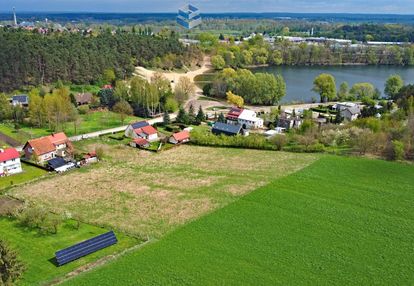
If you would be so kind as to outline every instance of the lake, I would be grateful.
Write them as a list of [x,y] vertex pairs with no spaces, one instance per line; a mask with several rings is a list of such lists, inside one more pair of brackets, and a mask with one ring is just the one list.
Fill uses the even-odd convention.
[[414,67],[380,66],[333,66],[327,67],[323,66],[311,67],[302,67],[280,66],[278,67],[263,67],[254,69],[253,72],[267,72],[277,74],[281,74],[285,79],[287,87],[287,95],[282,99],[282,103],[288,103],[297,101],[302,102],[311,102],[313,96],[319,100],[319,95],[311,91],[315,77],[322,73],[330,73],[335,77],[338,90],[341,83],[347,81],[350,87],[354,84],[360,82],[370,82],[383,93],[385,81],[391,74],[398,74],[404,79],[405,83],[414,83]]

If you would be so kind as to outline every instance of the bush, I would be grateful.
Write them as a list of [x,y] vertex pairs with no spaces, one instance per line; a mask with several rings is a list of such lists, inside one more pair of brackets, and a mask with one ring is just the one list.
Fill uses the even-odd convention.
[[221,135],[217,136],[211,133],[207,133],[198,131],[192,131],[191,141],[193,144],[205,146],[228,147],[269,150],[277,150],[276,146],[272,144],[263,136],[255,134],[246,137],[239,135],[235,136],[231,136]]
[[82,115],[89,113],[90,110],[88,105],[83,105],[78,107],[79,114],[83,114]]
[[35,229],[38,229],[41,233],[48,234],[52,233],[56,234],[58,230],[58,226],[62,223],[62,218],[56,214],[52,214],[48,212],[43,208],[37,207],[31,206],[33,207],[28,207],[22,211],[18,217],[19,222],[23,226]]
[[405,151],[403,142],[397,140],[393,140],[392,142],[393,152],[393,159],[396,160],[402,160],[404,159]]
[[40,228],[47,215],[47,213],[43,208],[35,207],[28,207],[22,211],[18,217],[18,219],[21,225],[26,227],[33,228]]
[[286,136],[278,134],[271,138],[270,137],[270,142],[274,144],[275,145],[277,150],[282,150],[284,146],[288,143],[288,140]]
[[165,127],[166,131],[170,132],[174,132],[174,133],[182,131],[181,130],[181,128],[179,126],[175,125],[166,125]]
[[119,141],[121,141],[125,138],[124,135],[109,135],[108,138]]

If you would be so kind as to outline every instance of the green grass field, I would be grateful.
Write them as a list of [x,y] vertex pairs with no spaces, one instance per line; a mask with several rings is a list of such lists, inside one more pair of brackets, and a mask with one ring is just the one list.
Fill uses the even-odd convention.
[[93,271],[79,276],[67,282],[66,285],[410,285],[414,280],[414,258],[413,254],[414,236],[414,166],[373,160],[326,156],[307,168],[274,182],[251,193],[222,209],[218,210],[171,233],[159,241]]
[[61,277],[66,274],[87,263],[95,261],[100,258],[133,246],[140,242],[133,238],[121,234],[117,234],[119,242],[115,245],[60,267],[57,267],[52,260],[56,251],[76,243],[106,232],[108,230],[90,225],[86,224],[81,224],[79,230],[74,229],[74,222],[67,222],[62,225],[56,235],[43,235],[35,230],[26,229],[20,226],[17,221],[5,218],[0,218],[0,237],[4,237],[8,243],[18,252],[21,259],[24,262],[27,269],[22,279],[18,284],[21,285],[40,285],[57,277]]
[[[63,130],[67,136],[72,136],[78,134],[83,134],[116,127],[122,126],[122,123],[118,114],[111,112],[99,111],[97,112],[91,112],[84,115],[80,115],[81,119],[75,131],[75,127],[73,123],[67,123]],[[39,128],[23,126],[19,131],[14,130],[13,124],[0,124],[0,131],[23,144],[30,139],[48,135],[54,132],[54,131],[47,128]],[[132,116],[128,116],[123,123],[125,125],[137,121],[142,120],[142,118]]]
[[23,172],[19,174],[14,175],[7,177],[1,177],[0,180],[0,192],[5,189],[14,185],[22,184],[40,177],[46,174],[47,173],[46,171],[36,167],[23,163],[22,164]]

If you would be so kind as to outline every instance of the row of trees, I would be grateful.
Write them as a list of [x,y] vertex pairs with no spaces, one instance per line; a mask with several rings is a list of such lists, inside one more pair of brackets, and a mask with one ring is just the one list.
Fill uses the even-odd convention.
[[351,64],[357,63],[375,65],[414,65],[414,46],[380,46],[372,47],[360,45],[361,46],[339,46],[330,44],[318,45],[303,43],[298,44],[283,40],[277,41],[273,46],[263,40],[262,36],[258,35],[253,38],[243,42],[241,45],[227,44],[217,44],[215,50],[215,56],[212,57],[212,64],[214,68],[219,70],[228,67],[244,67],[252,65],[262,65],[266,64],[275,65],[328,65]]
[[[275,75],[268,73],[259,73],[253,74],[250,70],[242,69],[235,70],[231,68],[226,68],[220,73],[219,73],[212,83],[205,86],[203,91],[205,95],[223,98],[227,97],[229,91],[242,97],[243,101],[250,104],[265,105],[276,105],[286,94],[286,83],[281,75]],[[231,95],[230,98],[235,99]]]
[[[330,74],[321,74],[315,78],[314,85],[312,90],[320,95],[320,101],[324,102],[336,100],[342,101],[347,100],[352,101],[359,100],[366,103],[374,99],[377,100],[381,98],[381,92],[370,83],[356,83],[350,89],[347,82],[342,82],[338,90],[337,89],[335,78]],[[400,92],[404,85],[404,82],[399,75],[391,75],[385,83],[384,92],[388,99],[397,100],[405,96],[401,96]],[[406,94],[409,88],[405,88]]]
[[127,115],[134,114],[138,116],[150,117],[164,112],[173,112],[177,111],[178,107],[186,102],[195,92],[195,87],[189,78],[181,76],[173,91],[169,81],[161,73],[155,73],[150,82],[140,77],[134,77],[129,81],[117,81],[114,89],[104,89],[99,92],[99,96],[101,105],[107,107],[120,114],[123,118]]
[[0,90],[8,91],[21,88],[22,86],[52,83],[58,80],[80,84],[98,83],[103,80],[104,71],[109,69],[113,70],[117,78],[123,79],[133,73],[136,65],[152,66],[157,58],[162,59],[167,55],[174,56],[174,66],[190,65],[198,61],[201,53],[195,48],[186,48],[180,43],[176,34],[172,33],[165,35],[142,35],[130,33],[118,33],[114,34],[104,31],[96,36],[85,36],[78,33],[52,33],[44,36],[38,33],[11,29],[0,29],[0,83]]

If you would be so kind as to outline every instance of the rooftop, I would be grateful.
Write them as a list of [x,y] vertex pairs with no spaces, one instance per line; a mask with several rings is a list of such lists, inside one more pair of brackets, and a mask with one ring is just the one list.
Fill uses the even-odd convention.
[[16,149],[12,148],[7,148],[9,149],[0,149],[0,162],[4,162],[7,161],[14,159],[16,159],[20,157],[20,155]]

